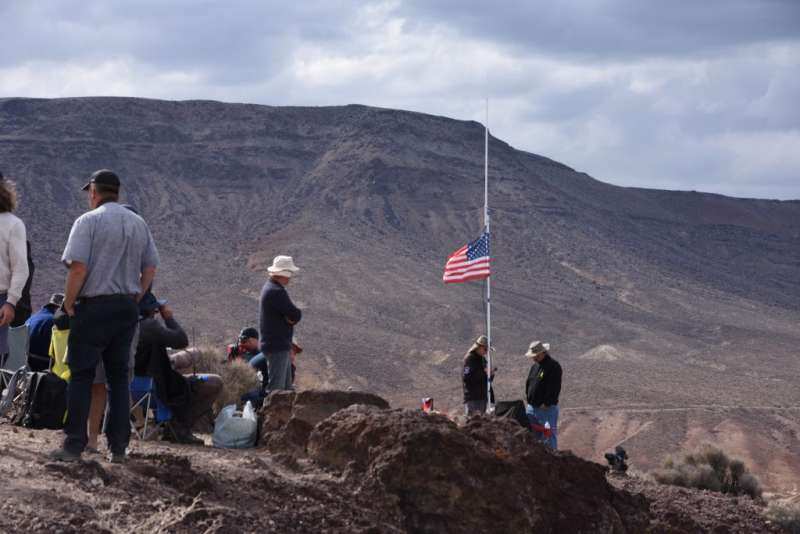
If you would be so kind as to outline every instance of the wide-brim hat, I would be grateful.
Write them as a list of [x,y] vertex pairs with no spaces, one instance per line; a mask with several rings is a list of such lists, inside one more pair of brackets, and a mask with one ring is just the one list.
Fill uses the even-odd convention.
[[543,343],[540,341],[533,341],[529,346],[528,352],[524,355],[527,357],[534,357],[538,355],[550,351],[550,343]]
[[[480,335],[475,341],[471,347],[469,351],[473,351],[480,347],[487,348],[489,345],[489,341],[486,335]],[[494,350],[494,347],[491,348]]]
[[276,256],[273,261],[272,265],[266,270],[273,275],[284,276],[288,278],[292,277],[294,273],[300,270],[294,263],[292,256]]

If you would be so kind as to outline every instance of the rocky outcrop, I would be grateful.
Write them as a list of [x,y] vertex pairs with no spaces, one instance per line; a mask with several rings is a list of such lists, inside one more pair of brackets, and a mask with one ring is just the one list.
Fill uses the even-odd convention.
[[411,532],[643,532],[648,525],[648,505],[645,499],[613,488],[606,480],[604,466],[577,458],[570,453],[548,451],[533,439],[532,435],[511,422],[485,417],[471,418],[463,428],[441,415],[405,410],[379,410],[365,406],[353,406],[336,413],[316,426],[308,442],[308,454],[316,462],[341,471],[365,493],[374,495],[376,505],[384,504],[387,516],[398,515],[404,529]]
[[272,452],[287,453],[296,456],[304,456],[308,438],[315,425],[341,409],[354,405],[366,405],[381,409],[389,409],[389,404],[379,396],[363,392],[306,390],[301,392],[287,391],[274,392],[268,398],[260,413],[260,435],[259,444]]

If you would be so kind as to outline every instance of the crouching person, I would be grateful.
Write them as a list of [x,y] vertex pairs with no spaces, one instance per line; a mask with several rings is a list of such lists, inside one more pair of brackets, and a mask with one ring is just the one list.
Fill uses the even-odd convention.
[[[188,336],[176,319],[165,301],[158,301],[152,293],[148,291],[140,302],[140,312],[143,318],[140,323],[140,332],[136,355],[136,375],[153,377],[157,397],[172,410],[173,416],[164,439],[186,444],[203,444],[202,440],[193,435],[191,430],[196,421],[211,410],[213,404],[222,389],[222,380],[218,375],[204,374],[189,374],[185,376],[172,367],[176,365],[184,371],[188,371],[189,367],[184,360],[187,352],[177,354],[174,364],[168,355],[167,348],[184,349],[188,346]],[[161,314],[162,322],[156,317]]]

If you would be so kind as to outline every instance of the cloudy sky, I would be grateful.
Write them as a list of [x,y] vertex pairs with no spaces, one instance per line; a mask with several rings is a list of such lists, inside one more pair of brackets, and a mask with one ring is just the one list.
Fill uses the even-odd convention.
[[60,97],[64,96],[119,95],[172,99],[209,99],[277,105],[334,105],[352,103],[407,109],[464,119],[484,120],[484,98],[490,98],[490,130],[517,148],[551,157],[604,181],[622,185],[707,191],[737,196],[800,199],[800,0],[528,0],[495,2],[458,0],[322,1],[210,0],[1,0],[0,9],[3,31],[0,52],[0,96]]

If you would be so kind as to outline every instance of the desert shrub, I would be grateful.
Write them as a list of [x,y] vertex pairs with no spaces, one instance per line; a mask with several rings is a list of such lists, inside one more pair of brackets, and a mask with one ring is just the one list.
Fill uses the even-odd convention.
[[655,470],[650,473],[656,481],[663,484],[692,488],[702,489],[736,495],[748,495],[753,498],[761,498],[762,491],[757,478],[749,472],[742,461],[729,458],[721,449],[706,445],[699,450],[683,454],[681,460],[671,456],[666,459],[662,469]]
[[738,480],[738,484],[732,485],[732,489],[729,493],[738,494],[743,494],[748,495],[753,498],[758,498],[762,496],[762,489],[758,480],[753,474],[745,472],[747,473],[742,474],[740,479]]
[[665,467],[665,468],[652,471],[651,474],[656,481],[662,484],[684,487],[688,487],[688,479],[686,475],[686,472],[673,467]]
[[791,534],[800,534],[800,503],[793,503],[786,501],[774,501],[769,504],[765,514],[767,518],[782,527]]
[[690,470],[687,474],[688,486],[694,488],[718,492],[722,490],[722,483],[719,479],[714,469],[709,465],[696,464],[694,469]]
[[259,383],[256,372],[248,363],[240,361],[228,362],[220,350],[207,347],[195,348],[195,365],[197,372],[215,374],[221,376],[223,383],[223,389],[213,407],[215,416],[224,406],[231,404],[241,405],[241,396],[245,393],[259,387]]

